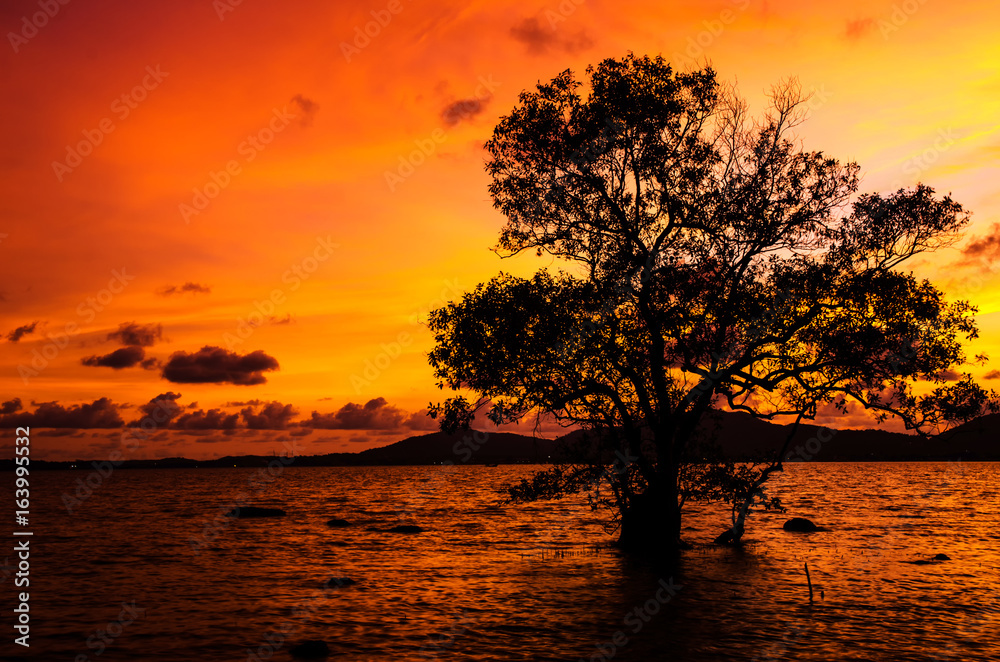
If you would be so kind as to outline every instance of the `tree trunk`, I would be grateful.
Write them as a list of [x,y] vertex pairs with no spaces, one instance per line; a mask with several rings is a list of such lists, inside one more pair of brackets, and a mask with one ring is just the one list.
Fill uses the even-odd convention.
[[620,548],[631,553],[655,557],[673,556],[683,545],[680,538],[681,524],[681,514],[679,504],[679,460],[676,453],[676,426],[663,426],[653,431],[658,455],[656,468],[645,475],[648,486],[643,493],[633,498],[621,517]]
[[742,536],[745,531],[745,522],[747,514],[752,503],[753,496],[752,495],[742,503],[738,509],[734,509],[733,526],[731,530],[732,535],[731,540],[731,544],[736,545],[740,544]]
[[622,513],[619,546],[626,551],[643,555],[656,556],[669,555],[680,549],[680,530],[681,520],[675,485],[673,490],[652,486],[633,500],[629,508]]

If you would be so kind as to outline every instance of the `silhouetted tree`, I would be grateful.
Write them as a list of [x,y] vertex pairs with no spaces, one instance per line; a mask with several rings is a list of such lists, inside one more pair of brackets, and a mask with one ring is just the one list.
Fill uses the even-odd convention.
[[820,406],[858,402],[882,420],[895,415],[910,429],[926,432],[980,415],[993,399],[967,375],[949,385],[943,372],[968,363],[961,342],[976,337],[975,308],[965,301],[950,302],[930,283],[900,269],[907,259],[954,242],[969,217],[959,204],[923,185],[886,195],[857,195],[859,166],[800,148],[789,133],[806,115],[804,99],[793,82],[775,88],[770,109],[759,120],[749,120],[745,103],[718,83],[713,69],[678,74],[663,59],[629,56],[590,67],[588,96],[569,70],[523,94],[514,110],[500,121],[487,145],[493,203],[508,218],[496,249],[504,256],[530,250],[560,258],[571,271],[540,271],[528,279],[503,274],[429,315],[437,345],[428,356],[441,386],[461,393],[431,408],[446,430],[467,426],[480,409],[496,424],[546,414],[565,424],[603,431],[597,437],[628,461],[597,452],[595,462],[547,470],[509,490],[515,502],[588,489],[613,507],[623,547],[667,551],[679,545],[682,502],[687,498],[719,498],[747,508],[761,497],[760,485],[780,466],[781,455],[762,465],[706,463],[695,432],[705,412],[722,407],[767,419],[783,416],[812,419]]

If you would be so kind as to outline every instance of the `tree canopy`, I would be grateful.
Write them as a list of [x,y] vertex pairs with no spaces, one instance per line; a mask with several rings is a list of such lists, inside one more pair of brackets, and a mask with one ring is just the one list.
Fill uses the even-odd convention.
[[[814,419],[820,407],[862,405],[882,421],[892,415],[916,432],[936,431],[996,408],[996,394],[980,388],[969,373],[949,382],[951,371],[969,363],[962,342],[976,338],[975,307],[966,301],[949,301],[940,289],[902,268],[915,256],[953,244],[970,220],[962,205],[924,185],[887,194],[859,193],[859,166],[802,147],[793,130],[808,114],[795,82],[775,87],[768,111],[751,120],[745,102],[718,81],[713,69],[676,73],[664,59],[630,55],[588,68],[587,88],[568,70],[520,95],[518,106],[500,121],[486,146],[493,204],[507,219],[496,248],[503,256],[529,251],[557,256],[564,269],[523,278],[502,274],[429,315],[436,345],[428,356],[441,386],[459,394],[431,408],[446,430],[468,425],[479,410],[497,425],[543,414],[564,423],[599,430],[633,460],[613,472],[599,471],[602,460],[573,472],[559,468],[512,491],[518,499],[606,484],[622,525],[622,544],[671,548],[677,542],[687,467],[703,458],[694,432],[705,413],[721,407],[766,418]],[[747,487],[768,474],[731,468],[740,486],[724,490],[733,499],[746,497]]]

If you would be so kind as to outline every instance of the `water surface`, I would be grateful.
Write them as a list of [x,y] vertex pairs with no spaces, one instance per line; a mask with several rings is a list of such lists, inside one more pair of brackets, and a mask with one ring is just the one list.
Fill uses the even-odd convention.
[[[83,472],[38,472],[32,476],[32,649],[22,660],[290,660],[289,647],[304,639],[325,639],[337,659],[358,660],[721,660],[994,660],[1000,658],[1000,498],[1000,465],[993,463],[791,464],[767,486],[788,507],[788,514],[754,514],[749,521],[745,549],[735,550],[708,544],[727,525],[721,508],[687,507],[684,534],[694,545],[673,569],[637,562],[601,546],[614,539],[602,529],[603,516],[576,499],[518,507],[497,507],[496,488],[533,470],[525,466],[477,467],[286,468],[273,480],[262,480],[255,469],[118,470],[69,516],[61,501]],[[238,521],[219,517],[247,488],[249,480],[256,485],[255,505],[285,508],[287,517]],[[784,533],[780,524],[790,516],[807,516],[830,530],[811,534]],[[123,602],[142,610],[134,622],[118,625]],[[425,533],[404,534],[385,531],[398,524],[420,524]],[[110,627],[116,635],[97,656],[100,640],[91,636]],[[809,564],[816,599],[810,606],[803,565]],[[334,576],[355,579],[354,586],[322,588]],[[353,526],[333,529],[324,523],[332,517],[346,518]],[[8,605],[13,600],[11,578],[3,578]],[[941,552],[951,561],[919,564]]]

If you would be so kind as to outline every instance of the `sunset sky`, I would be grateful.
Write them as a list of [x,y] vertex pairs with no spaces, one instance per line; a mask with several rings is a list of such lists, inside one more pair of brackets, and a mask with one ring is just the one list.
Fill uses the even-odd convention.
[[[586,65],[628,53],[662,55],[684,70],[708,61],[760,111],[769,86],[793,75],[812,96],[812,118],[798,130],[805,146],[862,165],[862,191],[886,191],[923,181],[974,212],[970,233],[955,247],[914,264],[916,272],[980,306],[981,337],[969,350],[1000,356],[1000,169],[1000,45],[995,37],[1000,8],[995,3],[857,0],[835,3],[746,0],[711,2],[429,2],[408,0],[324,2],[193,0],[164,3],[13,1],[0,7],[3,138],[0,159],[0,422],[5,430],[24,413],[65,427],[33,430],[33,455],[47,459],[100,458],[121,444],[122,425],[142,418],[151,399],[173,404],[171,423],[130,453],[129,457],[210,456],[281,451],[281,442],[296,438],[303,454],[361,450],[434,428],[419,411],[441,397],[426,359],[432,337],[421,321],[425,313],[503,270],[523,275],[551,262],[528,257],[502,261],[491,251],[504,220],[489,200],[482,145],[522,91],[569,68],[582,75]],[[994,366],[971,369],[986,387],[1000,385]],[[0,441],[6,454],[14,443],[11,430]],[[860,425],[861,418],[847,418],[833,425]]]

